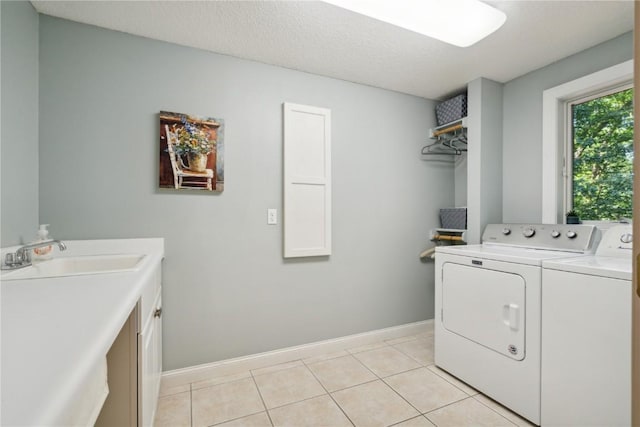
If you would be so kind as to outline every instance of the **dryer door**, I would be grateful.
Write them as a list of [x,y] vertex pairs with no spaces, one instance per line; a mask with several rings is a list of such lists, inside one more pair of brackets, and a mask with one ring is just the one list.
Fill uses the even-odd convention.
[[442,321],[444,328],[512,359],[523,360],[525,355],[525,279],[518,274],[446,262],[442,269]]

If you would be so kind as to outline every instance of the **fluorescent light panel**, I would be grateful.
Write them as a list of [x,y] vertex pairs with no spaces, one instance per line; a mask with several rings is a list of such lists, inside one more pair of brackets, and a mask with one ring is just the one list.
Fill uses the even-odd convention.
[[488,5],[478,0],[323,0],[326,2],[345,9],[428,36],[459,47],[469,47],[500,28],[506,20],[506,16],[503,12]]

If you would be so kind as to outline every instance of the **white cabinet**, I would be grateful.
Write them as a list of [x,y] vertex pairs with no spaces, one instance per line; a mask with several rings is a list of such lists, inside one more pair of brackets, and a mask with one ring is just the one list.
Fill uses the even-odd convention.
[[331,255],[331,113],[329,109],[288,103],[284,103],[284,258]]
[[161,268],[159,264],[157,270],[143,292],[140,303],[141,307],[141,328],[138,335],[138,424],[142,426],[151,426],[155,416],[158,398],[162,368],[162,311],[161,288]]

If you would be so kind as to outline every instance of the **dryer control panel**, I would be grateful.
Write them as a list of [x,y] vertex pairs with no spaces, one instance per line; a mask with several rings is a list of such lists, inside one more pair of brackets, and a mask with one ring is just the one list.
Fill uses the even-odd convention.
[[496,244],[536,249],[565,251],[579,253],[593,253],[600,239],[600,232],[594,225],[572,224],[488,224],[485,229],[482,238],[483,244]]

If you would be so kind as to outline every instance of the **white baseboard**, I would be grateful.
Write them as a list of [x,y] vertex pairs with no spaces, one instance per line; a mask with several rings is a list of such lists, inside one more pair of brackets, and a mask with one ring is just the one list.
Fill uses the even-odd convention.
[[318,356],[329,353],[336,352],[395,338],[423,333],[433,323],[433,319],[423,321],[332,339],[291,347],[251,355],[164,372],[162,376],[162,387],[172,387],[217,377],[229,375],[269,366],[294,360]]

